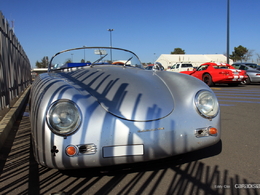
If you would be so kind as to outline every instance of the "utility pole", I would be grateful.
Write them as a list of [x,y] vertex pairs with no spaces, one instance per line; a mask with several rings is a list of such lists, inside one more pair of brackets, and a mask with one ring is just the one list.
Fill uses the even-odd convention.
[[[112,31],[114,31],[114,29],[107,29],[110,33],[110,47],[112,48],[112,35]],[[111,49],[110,48],[110,52],[111,64],[112,62],[112,49]]]
[[229,22],[230,12],[229,14],[230,6],[230,0],[227,0],[227,53],[226,51],[227,55],[227,64],[229,64],[229,29],[230,27]]

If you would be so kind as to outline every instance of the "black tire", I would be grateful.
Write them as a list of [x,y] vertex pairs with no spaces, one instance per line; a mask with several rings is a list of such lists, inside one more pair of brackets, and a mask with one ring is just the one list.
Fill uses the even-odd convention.
[[251,81],[250,80],[249,75],[248,78],[240,83],[243,85],[247,85],[250,84]]
[[210,74],[206,73],[207,74],[204,74],[202,78],[203,82],[205,82],[209,87],[214,86],[214,84],[212,80],[212,78]]

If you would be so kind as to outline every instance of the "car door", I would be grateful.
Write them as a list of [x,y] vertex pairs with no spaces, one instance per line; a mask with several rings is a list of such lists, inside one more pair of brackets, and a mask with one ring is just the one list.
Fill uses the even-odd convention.
[[176,67],[174,71],[177,72],[181,71],[180,70],[180,64],[176,64]]

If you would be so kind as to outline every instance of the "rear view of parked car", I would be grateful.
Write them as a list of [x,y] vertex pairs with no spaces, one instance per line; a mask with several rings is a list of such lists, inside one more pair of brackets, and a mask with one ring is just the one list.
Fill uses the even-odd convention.
[[236,86],[240,84],[242,82],[247,79],[248,75],[247,77],[245,70],[238,70],[228,64],[222,64],[224,63],[219,64],[215,63],[204,63],[195,70],[193,71],[184,71],[180,73],[182,73],[190,75],[195,77],[203,81],[209,86],[214,86],[215,83],[227,84],[231,86]]

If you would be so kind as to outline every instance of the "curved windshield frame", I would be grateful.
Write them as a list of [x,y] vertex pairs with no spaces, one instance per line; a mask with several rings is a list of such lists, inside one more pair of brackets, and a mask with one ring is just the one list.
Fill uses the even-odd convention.
[[136,54],[128,50],[119,48],[111,47],[80,47],[82,48],[77,48],[65,50],[57,53],[51,59],[48,67],[48,71],[64,69],[68,68],[88,66],[105,65],[118,65],[135,67],[139,68],[143,68],[142,64]]

